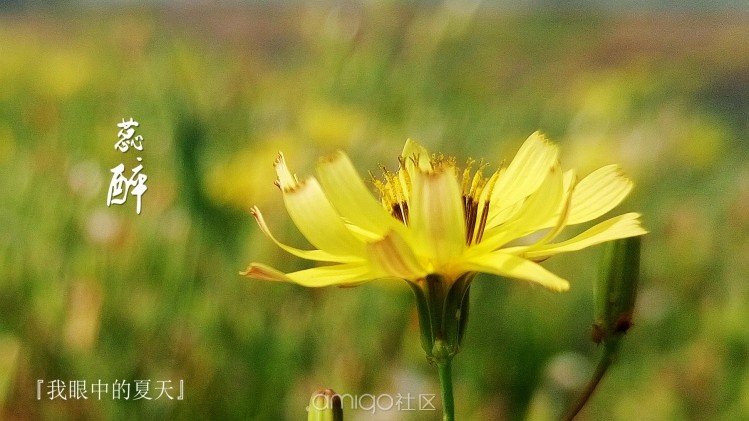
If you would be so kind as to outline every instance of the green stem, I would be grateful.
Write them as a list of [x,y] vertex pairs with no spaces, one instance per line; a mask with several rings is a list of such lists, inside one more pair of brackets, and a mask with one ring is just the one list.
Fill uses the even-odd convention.
[[564,421],[572,421],[589,400],[592,396],[598,385],[610,366],[614,362],[616,354],[616,346],[605,346],[603,354],[596,368],[594,373],[582,393],[574,403],[564,418]]
[[454,404],[453,389],[451,367],[451,358],[449,357],[437,362],[439,374],[441,393],[443,404],[443,421],[454,421]]

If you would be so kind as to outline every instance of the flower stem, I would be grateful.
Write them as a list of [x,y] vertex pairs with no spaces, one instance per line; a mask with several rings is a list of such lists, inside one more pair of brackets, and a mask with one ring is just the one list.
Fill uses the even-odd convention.
[[447,357],[437,362],[439,374],[441,393],[443,404],[443,421],[454,421],[454,405],[453,388],[451,368],[451,358]]
[[594,373],[582,393],[574,403],[565,416],[563,421],[572,421],[589,400],[608,369],[614,361],[616,356],[616,346],[605,346],[603,354],[599,361]]

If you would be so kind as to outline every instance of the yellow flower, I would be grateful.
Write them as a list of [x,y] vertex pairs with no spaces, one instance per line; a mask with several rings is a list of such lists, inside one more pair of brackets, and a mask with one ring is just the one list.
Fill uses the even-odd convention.
[[329,264],[286,274],[261,263],[252,263],[243,274],[252,278],[296,283],[307,287],[348,286],[382,278],[402,278],[417,286],[436,276],[449,287],[459,279],[469,283],[474,273],[483,272],[533,282],[555,291],[568,290],[569,283],[537,263],[553,255],[577,250],[611,240],[645,234],[637,213],[627,213],[608,219],[569,239],[555,242],[566,226],[584,223],[602,216],[620,203],[631,190],[632,182],[624,176],[616,165],[604,166],[578,181],[574,170],[562,171],[558,158],[558,147],[535,132],[524,143],[511,163],[487,177],[482,174],[486,165],[469,160],[461,171],[453,158],[429,154],[425,148],[408,139],[400,158],[400,169],[396,172],[385,171],[383,179],[373,182],[382,197],[376,199],[357,172],[346,154],[339,152],[319,162],[316,176],[299,181],[289,170],[282,153],[276,161],[277,182],[291,219],[315,249],[303,250],[281,243],[271,233],[259,209],[255,207],[252,212],[262,231],[282,249],[298,257]]

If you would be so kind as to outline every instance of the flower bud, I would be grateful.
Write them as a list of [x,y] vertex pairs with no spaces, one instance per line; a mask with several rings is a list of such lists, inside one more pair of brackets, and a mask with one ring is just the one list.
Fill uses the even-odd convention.
[[331,389],[326,389],[317,392],[311,396],[309,405],[307,409],[308,413],[308,421],[343,421],[343,417],[342,402],[340,396]]
[[641,237],[637,236],[609,242],[605,250],[600,275],[594,291],[595,297],[595,322],[593,328],[593,340],[597,343],[603,342],[607,345],[615,345],[627,331],[631,327],[639,277]]

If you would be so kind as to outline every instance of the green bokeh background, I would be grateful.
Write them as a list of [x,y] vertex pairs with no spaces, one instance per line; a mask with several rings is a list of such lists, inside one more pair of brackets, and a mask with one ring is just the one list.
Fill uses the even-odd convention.
[[[446,4],[331,5],[270,3],[258,6],[189,7],[167,4],[149,8],[90,5],[82,8],[6,7],[0,12],[0,410],[0,419],[30,420],[218,419],[299,420],[312,393],[328,386],[340,393],[383,395],[438,393],[437,377],[420,349],[413,298],[405,283],[381,282],[350,289],[312,289],[247,280],[237,274],[254,260],[291,271],[308,265],[283,253],[259,232],[247,210],[260,205],[273,231],[288,244],[305,245],[284,211],[271,164],[280,149],[300,177],[313,173],[316,158],[339,148],[349,153],[362,175],[379,173],[379,163],[393,170],[405,138],[412,137],[436,152],[485,159],[491,168],[508,161],[527,135],[538,129],[560,144],[562,165],[584,174],[609,163],[619,163],[637,186],[617,212],[640,211],[650,234],[644,239],[641,289],[633,327],[624,344],[623,353],[579,420],[749,419],[749,191],[749,19],[737,10],[613,10],[581,13],[570,9],[512,9]],[[472,287],[472,312],[464,348],[455,361],[456,415],[465,420],[556,420],[590,373],[600,350],[590,341],[593,287],[600,247],[550,259],[543,264],[571,281],[572,291],[559,295],[524,283],[481,275]],[[114,380],[184,381],[184,400],[123,401],[110,398],[37,400],[37,381]],[[114,150],[118,121],[132,117],[140,123],[137,133],[144,137],[143,172],[149,176],[141,215],[136,215],[134,197],[122,206],[105,206],[111,168],[122,162],[131,169],[137,155]],[[347,420],[439,419],[439,411],[377,412],[346,408]]]

